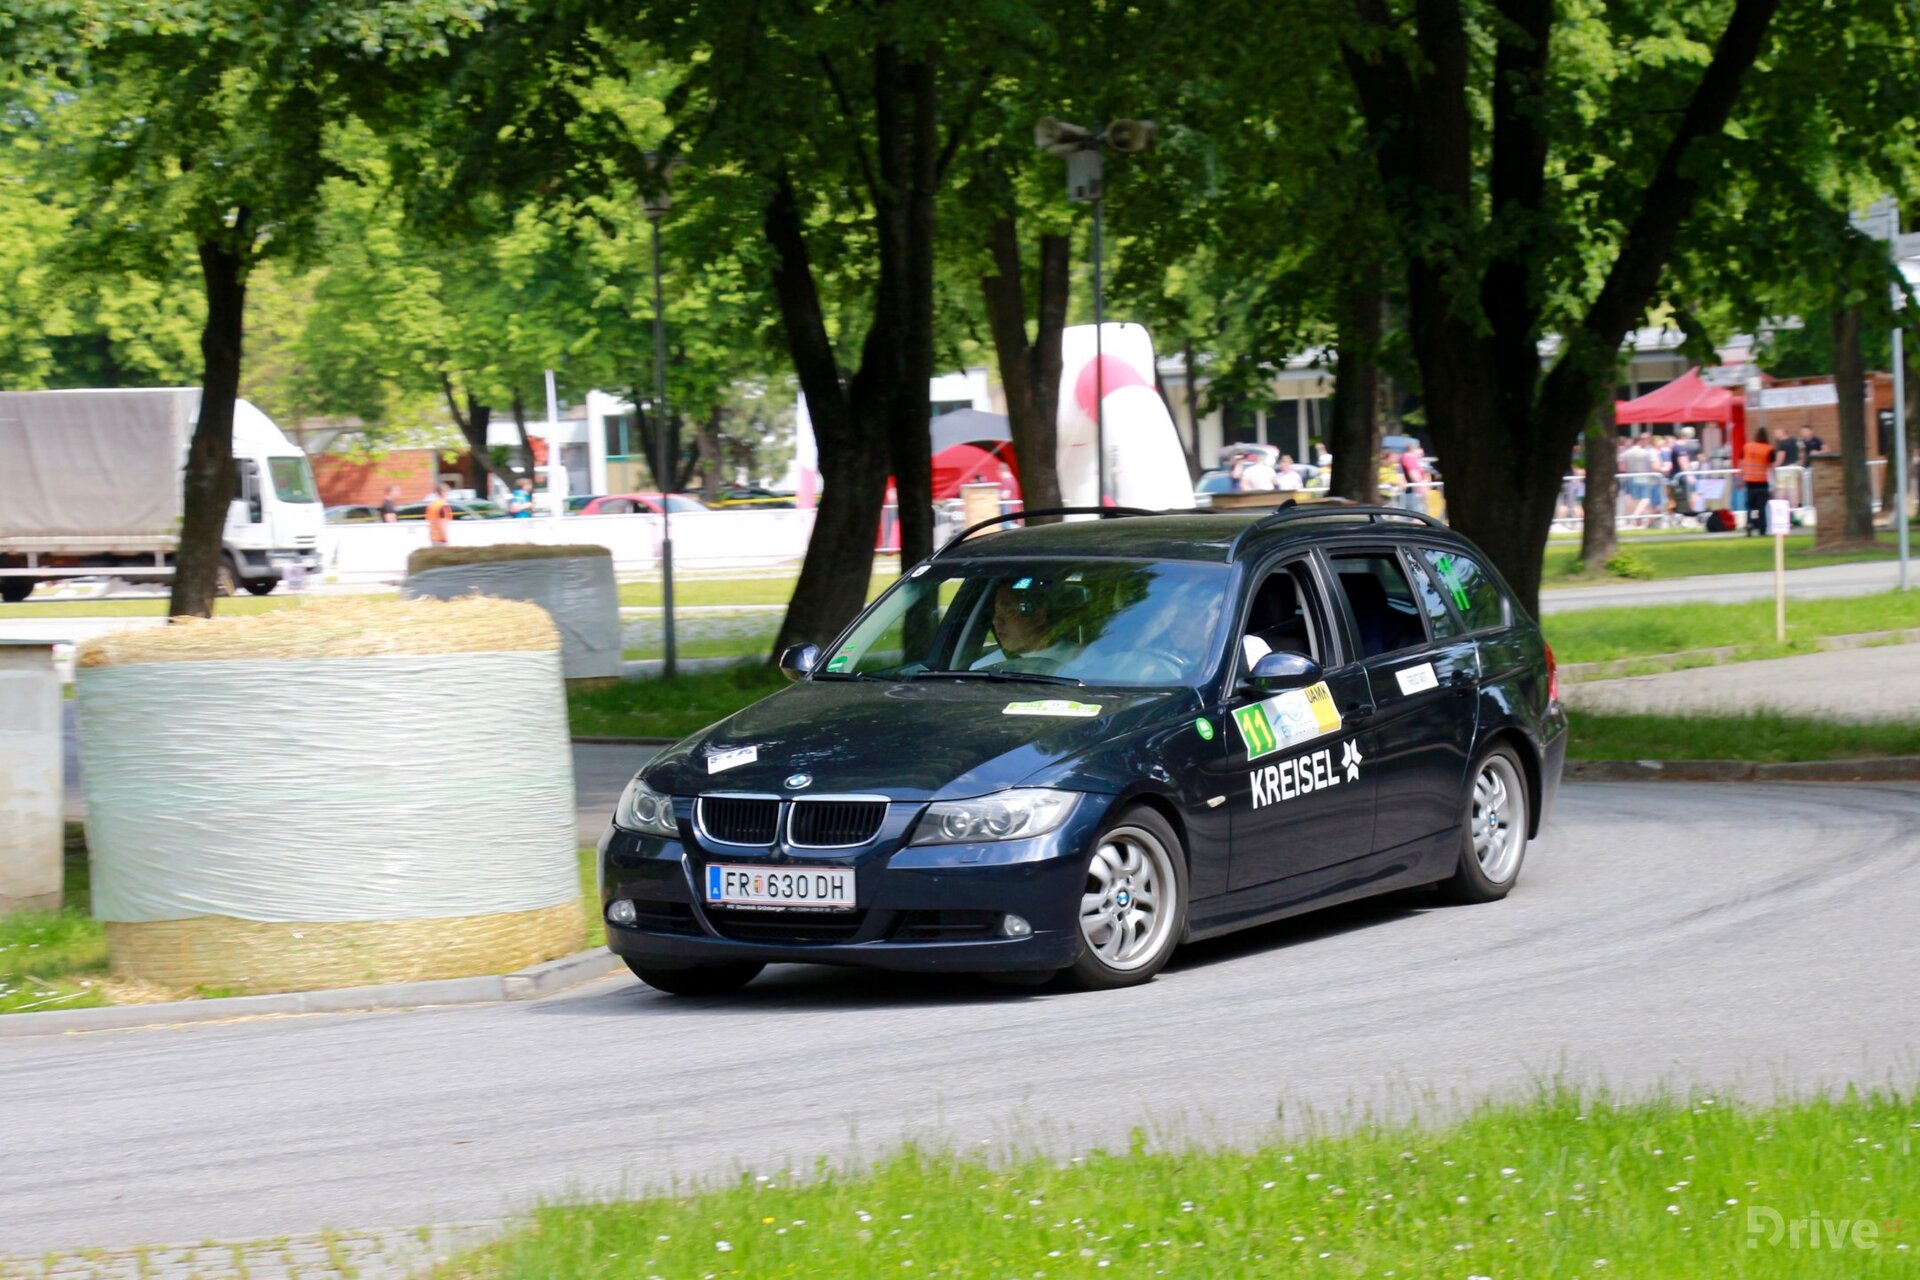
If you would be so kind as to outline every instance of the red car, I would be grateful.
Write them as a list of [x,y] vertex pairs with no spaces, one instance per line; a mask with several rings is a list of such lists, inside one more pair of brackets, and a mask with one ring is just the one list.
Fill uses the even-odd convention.
[[[656,492],[596,496],[586,501],[577,511],[578,515],[660,514],[662,494]],[[674,514],[704,512],[710,510],[700,501],[682,494],[672,494],[667,499],[670,512]]]

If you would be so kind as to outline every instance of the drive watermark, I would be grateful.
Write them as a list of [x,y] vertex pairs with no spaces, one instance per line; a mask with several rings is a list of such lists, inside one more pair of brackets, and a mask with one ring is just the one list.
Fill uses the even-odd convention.
[[1905,1225],[1904,1220],[1895,1218],[1876,1219],[1840,1217],[1813,1210],[1802,1216],[1790,1218],[1778,1210],[1763,1206],[1747,1206],[1745,1248],[1777,1247],[1796,1249],[1810,1249],[1875,1251],[1884,1247],[1886,1236],[1899,1236]]

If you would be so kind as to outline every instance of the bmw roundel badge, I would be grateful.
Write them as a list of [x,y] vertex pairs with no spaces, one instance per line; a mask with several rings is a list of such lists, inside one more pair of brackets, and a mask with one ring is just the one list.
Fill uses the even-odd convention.
[[804,789],[810,786],[813,780],[810,774],[804,773],[794,773],[787,777],[784,784],[787,789],[794,790]]

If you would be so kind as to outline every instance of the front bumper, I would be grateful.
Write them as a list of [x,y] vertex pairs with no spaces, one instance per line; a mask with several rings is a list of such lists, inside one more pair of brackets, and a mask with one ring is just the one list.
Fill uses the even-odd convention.
[[[1105,813],[1104,797],[1089,795],[1060,829],[1032,840],[860,850],[841,856],[775,849],[755,858],[707,851],[683,828],[681,840],[644,836],[609,825],[599,843],[602,916],[615,898],[634,900],[641,919],[631,927],[605,921],[609,949],[638,965],[670,969],[722,963],[812,963],[919,972],[1044,972],[1072,965],[1084,948],[1077,918],[1090,841]],[[855,910],[848,912],[772,912],[707,906],[698,890],[709,862],[779,866],[851,865],[855,870]],[[1006,914],[1019,915],[1032,926],[1032,934],[1014,939],[998,935],[997,921]]]

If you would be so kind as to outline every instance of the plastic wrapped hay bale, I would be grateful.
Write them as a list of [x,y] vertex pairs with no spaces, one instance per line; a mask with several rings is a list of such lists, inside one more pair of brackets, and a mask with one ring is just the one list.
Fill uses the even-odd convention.
[[321,601],[251,617],[189,622],[92,639],[78,653],[76,692],[91,854],[93,914],[105,922],[113,972],[177,988],[205,986],[253,991],[295,990],[502,973],[576,950],[582,944],[571,754],[556,631],[544,611],[524,603],[478,598],[455,601]]
[[535,603],[547,611],[560,631],[564,675],[569,679],[616,679],[621,675],[622,643],[618,596],[610,549],[596,545],[510,544],[421,548],[409,556],[406,596],[452,599],[476,594]]

